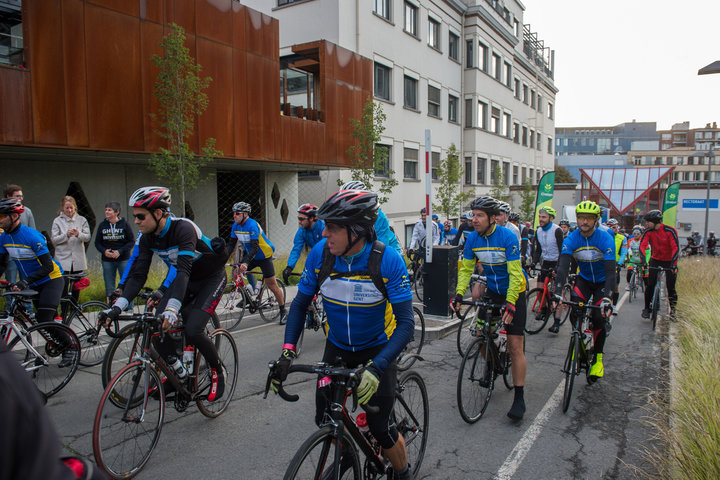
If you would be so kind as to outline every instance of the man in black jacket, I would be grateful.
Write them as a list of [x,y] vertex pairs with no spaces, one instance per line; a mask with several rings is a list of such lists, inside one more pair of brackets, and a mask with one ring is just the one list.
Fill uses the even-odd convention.
[[110,202],[105,205],[105,218],[98,227],[95,239],[95,247],[101,254],[102,265],[106,294],[106,300],[108,304],[111,295],[116,286],[117,276],[122,276],[128,262],[134,243],[134,236],[132,228],[126,220],[120,217],[120,204],[116,202]]

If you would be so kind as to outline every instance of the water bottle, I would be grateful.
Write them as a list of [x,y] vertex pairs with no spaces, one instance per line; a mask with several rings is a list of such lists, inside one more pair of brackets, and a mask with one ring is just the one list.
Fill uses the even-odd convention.
[[589,328],[584,330],[583,335],[583,343],[584,341],[586,351],[591,350],[593,347],[593,334],[592,332]]
[[248,294],[251,298],[254,297],[255,293],[254,289],[253,288],[248,281],[245,284],[245,289]]
[[260,280],[259,279],[256,283],[255,288],[255,294],[258,295],[260,291],[262,285],[262,281]]
[[504,327],[499,331],[498,336],[498,349],[501,353],[506,351],[507,341],[507,333]]
[[175,372],[180,379],[185,378],[187,374],[187,371],[180,360],[175,356],[169,356],[168,359],[168,364]]
[[195,351],[193,346],[188,345],[184,348],[183,355],[183,363],[188,373],[189,372],[193,372],[193,368],[194,358]]
[[362,433],[376,452],[379,452],[379,446],[377,442],[374,438],[369,429],[367,421],[366,413],[362,412],[356,416],[355,422],[358,428]]

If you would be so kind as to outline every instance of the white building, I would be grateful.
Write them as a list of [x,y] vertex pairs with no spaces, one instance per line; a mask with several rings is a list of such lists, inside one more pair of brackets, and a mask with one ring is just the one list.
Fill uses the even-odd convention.
[[[410,232],[424,203],[425,185],[425,159],[424,130],[431,129],[432,165],[445,157],[450,144],[455,144],[465,164],[464,186],[479,195],[488,192],[495,166],[500,168],[508,185],[523,184],[526,178],[535,184],[542,174],[553,169],[554,110],[556,89],[553,83],[554,55],[523,22],[524,5],[517,0],[309,0],[245,0],[243,4],[279,19],[281,56],[289,53],[292,45],[324,39],[374,60],[374,97],[387,115],[382,143],[389,149],[390,166],[399,182],[383,209],[403,244],[409,243]],[[349,178],[347,172],[320,172],[320,179],[330,186],[320,191],[332,190],[339,176]],[[300,198],[300,202],[322,200],[314,198]],[[303,197],[302,180],[299,195]]]

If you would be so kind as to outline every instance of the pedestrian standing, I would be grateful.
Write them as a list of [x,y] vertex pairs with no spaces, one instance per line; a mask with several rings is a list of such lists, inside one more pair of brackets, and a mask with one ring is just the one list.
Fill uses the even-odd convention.
[[105,218],[98,227],[95,239],[95,247],[101,254],[101,261],[106,294],[106,300],[109,304],[109,299],[116,286],[117,276],[122,275],[127,265],[134,243],[134,236],[131,225],[124,218],[120,217],[121,208],[119,202],[110,202],[105,205]]

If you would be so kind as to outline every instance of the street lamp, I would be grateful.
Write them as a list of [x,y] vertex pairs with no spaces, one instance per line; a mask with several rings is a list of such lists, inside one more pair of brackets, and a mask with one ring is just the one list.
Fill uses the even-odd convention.
[[[708,159],[707,193],[706,200],[705,225],[704,237],[705,245],[703,250],[706,257],[707,255],[707,241],[709,221],[710,184],[711,171],[711,167],[714,157],[713,146],[715,145],[711,142],[709,151],[707,155]],[[720,59],[698,70],[698,75],[715,74],[720,73]]]

